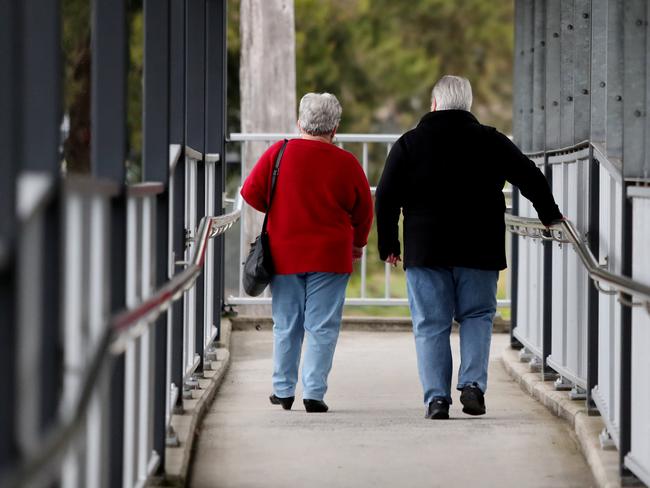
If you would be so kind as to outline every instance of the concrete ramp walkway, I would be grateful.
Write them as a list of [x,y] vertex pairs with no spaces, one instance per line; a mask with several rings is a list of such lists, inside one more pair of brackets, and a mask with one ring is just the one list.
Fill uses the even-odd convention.
[[[331,409],[327,414],[306,414],[300,396],[289,413],[269,404],[272,342],[271,331],[242,331],[233,333],[231,347],[232,360],[231,367],[200,429],[195,458],[191,471],[190,486],[197,488],[258,487],[271,488],[422,487],[568,487],[583,488],[594,486],[591,473],[566,425],[521,391],[518,385],[511,381],[501,366],[499,356],[507,343],[507,335],[495,334],[493,341],[489,391],[486,399],[488,414],[482,417],[470,417],[462,414],[456,391],[449,421],[425,420],[417,374],[413,338],[410,333],[345,331],[341,334],[326,400]],[[453,334],[453,347],[457,358],[458,336]]]

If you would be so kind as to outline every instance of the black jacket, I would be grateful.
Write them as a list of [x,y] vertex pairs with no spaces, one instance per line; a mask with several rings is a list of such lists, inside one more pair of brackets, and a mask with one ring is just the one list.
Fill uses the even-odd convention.
[[507,137],[491,127],[481,125],[471,113],[463,110],[445,110],[430,113],[424,116],[416,128],[404,134],[394,145],[387,159],[376,193],[376,213],[379,253],[383,261],[389,254],[400,255],[398,224],[400,209],[404,216],[404,266],[436,267],[441,266],[455,266],[491,270],[506,269],[504,215],[506,202],[502,191],[506,180],[518,187],[522,195],[532,202],[542,223],[548,224],[562,217],[543,174]]

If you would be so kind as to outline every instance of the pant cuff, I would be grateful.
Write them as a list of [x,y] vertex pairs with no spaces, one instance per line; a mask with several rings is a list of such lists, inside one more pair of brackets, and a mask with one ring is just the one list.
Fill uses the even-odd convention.
[[323,401],[324,397],[324,394],[319,394],[313,393],[303,392],[303,400],[312,400]]

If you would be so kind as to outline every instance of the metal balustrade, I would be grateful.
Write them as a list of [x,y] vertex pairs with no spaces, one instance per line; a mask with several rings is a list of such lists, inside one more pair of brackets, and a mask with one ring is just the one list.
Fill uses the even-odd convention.
[[[631,428],[630,451],[625,458],[626,465],[636,473],[646,484],[650,485],[650,381],[648,377],[650,369],[650,302],[646,293],[645,297],[632,294],[633,304],[631,323],[631,337],[630,418]],[[628,194],[631,200],[633,233],[632,240],[632,277],[635,281],[650,284],[650,254],[649,250],[650,234],[650,187],[629,187]]]
[[[573,398],[585,398],[588,412],[601,415],[606,428],[601,437],[602,446],[618,448],[620,473],[625,482],[638,478],[650,485],[650,450],[645,439],[650,438],[650,416],[647,409],[650,383],[644,351],[649,347],[642,323],[648,319],[643,306],[631,308],[633,289],[610,283],[602,273],[608,273],[648,285],[647,264],[643,259],[648,240],[645,229],[649,216],[640,194],[650,182],[650,152],[647,145],[649,73],[646,69],[648,53],[648,2],[637,0],[578,0],[554,2],[539,0],[516,0],[515,5],[515,42],[513,140],[532,158],[539,160],[561,209],[571,221],[582,246],[548,240],[542,229],[524,231],[528,237],[513,236],[513,280],[519,283],[513,290],[512,314],[514,346],[524,346],[521,358],[534,358],[533,367],[540,368],[545,379],[561,376],[555,387],[570,390]],[[543,291],[536,294],[541,281],[526,272],[531,266],[528,248],[542,248],[539,269]],[[515,192],[513,199],[513,214],[531,217],[530,209]],[[589,251],[594,259],[586,268],[580,249]],[[536,236],[537,243],[531,243],[530,233]],[[540,312],[541,308],[541,343],[539,339]]]
[[[61,477],[61,486],[103,486],[106,479],[106,444],[111,426],[108,381],[111,365],[115,358],[125,353],[123,486],[142,486],[159,466],[161,453],[155,452],[153,444],[154,429],[163,427],[153,425],[153,387],[155,381],[164,381],[169,375],[154,371],[154,340],[157,318],[166,312],[174,301],[187,298],[198,276],[208,268],[212,239],[224,233],[239,220],[241,200],[236,203],[234,211],[227,215],[202,217],[194,233],[193,243],[182,270],[157,289],[153,277],[156,197],[166,190],[161,183],[146,183],[129,186],[127,193],[127,309],[113,316],[109,314],[108,245],[110,200],[117,197],[117,186],[84,178],[70,178],[65,181],[63,193],[64,266],[63,311],[65,328],[63,332],[64,372],[59,421],[43,438],[34,428],[40,423],[35,420],[39,383],[30,380],[37,375],[29,355],[19,373],[26,381],[18,403],[26,408],[20,417],[20,439],[27,455],[20,465],[0,479],[1,486],[31,486]],[[27,248],[19,265],[24,293],[34,288],[34,280],[43,279],[37,258],[43,230],[43,204],[32,196],[39,184],[35,178],[25,178],[22,185],[21,209],[26,226],[20,238]],[[26,301],[19,309],[28,331],[20,336],[27,352],[40,343],[28,324],[38,322],[34,317],[41,312]],[[211,347],[215,336],[213,322],[205,322],[204,338]],[[187,342],[194,348],[194,336],[189,336],[180,344],[170,344],[170,348],[189,350]],[[174,405],[171,382],[167,381],[167,399]],[[49,191],[36,192],[47,199]],[[170,368],[171,353],[168,349],[167,363]]]
[[[621,244],[621,176],[596,144],[582,143],[571,148],[549,152],[545,156],[553,168],[553,184],[560,204],[569,209],[568,215],[577,215],[581,225],[569,220],[546,227],[537,219],[525,216],[505,215],[507,229],[525,241],[536,241],[541,248],[545,243],[553,243],[553,251],[549,258],[542,258],[542,269],[553,269],[553,291],[537,297],[538,303],[533,304],[525,298],[517,302],[519,315],[514,334],[534,358],[533,367],[546,362],[545,376],[557,374],[557,389],[572,389],[572,398],[581,398],[590,394],[607,427],[601,438],[604,445],[612,444],[620,448],[621,416],[627,415],[621,408],[621,370],[626,357],[631,361],[630,426],[631,449],[624,461],[643,481],[647,480],[647,468],[650,458],[650,445],[647,434],[650,430],[650,415],[647,408],[650,392],[649,370],[647,350],[650,345],[650,266],[647,250],[648,236],[646,224],[650,218],[650,188],[642,186],[628,186],[627,193],[633,202],[634,234],[632,249],[634,274],[631,278],[622,275],[620,262]],[[552,321],[541,321],[542,335],[547,334],[552,338],[550,351],[529,347],[540,332],[522,324],[540,309],[539,302],[547,300],[552,304]],[[632,333],[633,337],[631,347],[622,349],[620,338],[621,307],[633,307]],[[531,258],[520,241],[519,270],[520,299],[527,286],[534,290],[540,279],[521,270]],[[596,320],[590,320],[588,310],[591,290],[599,292],[593,304],[600,310]],[[589,392],[589,368],[597,368],[597,382]],[[590,238],[588,234],[594,220],[599,222],[600,234]],[[598,348],[590,348],[588,339],[590,332],[598,337]],[[594,197],[589,195],[588,189],[601,193],[597,205],[591,206]],[[599,243],[596,254],[592,249],[596,237]]]
[[[359,274],[360,287],[359,296],[347,296],[345,304],[351,306],[408,306],[408,299],[393,296],[391,291],[392,275],[392,266],[387,263],[384,264],[383,286],[384,292],[382,297],[371,296],[368,285],[368,257],[367,248],[364,248],[358,268],[354,271]],[[400,136],[395,134],[337,134],[333,142],[342,148],[350,149],[348,145],[356,145],[361,153],[357,155],[367,177],[372,179],[369,173],[369,165],[373,146],[379,145],[381,149],[377,152],[381,157],[378,167],[383,167],[385,157],[390,150],[392,145]],[[270,304],[271,300],[268,289],[262,297],[250,297],[245,295],[241,279],[241,272],[247,246],[242,246],[240,242],[239,267],[239,280],[238,295],[227,297],[227,305],[257,305]],[[280,140],[298,138],[299,134],[281,133],[235,133],[230,135],[229,141],[238,143],[253,142],[260,142],[265,143],[267,147]],[[498,299],[498,308],[510,307],[510,299]],[[507,199],[511,196],[511,188],[505,188],[504,193]],[[376,187],[371,180],[371,192],[374,198]],[[240,241],[244,238],[244,232],[245,224],[241,226]],[[240,188],[243,183],[244,171],[240,171],[242,178],[239,183]],[[506,279],[510,278],[509,273],[506,269]],[[246,218],[245,212],[241,218]]]
[[[172,415],[183,410],[183,395],[215,358],[223,301],[223,233],[239,220],[240,204],[223,216],[226,77],[226,0],[148,0],[132,6],[111,0],[94,0],[87,20],[92,58],[87,112],[89,165],[84,175],[73,175],[64,140],[68,134],[61,124],[72,116],[64,100],[71,94],[62,81],[61,5],[57,1],[35,6],[27,2],[12,0],[0,4],[1,57],[4,65],[12,67],[0,76],[1,98],[0,215],[0,376],[7,392],[0,400],[0,486],[139,487],[164,474],[166,446],[179,442],[171,428]],[[141,8],[142,36],[129,36],[130,13]],[[129,53],[142,52],[142,73],[129,72]],[[127,96],[127,77],[141,76],[140,88]],[[136,169],[129,178],[141,173],[142,183],[127,184],[127,165]],[[131,124],[136,113],[142,124]]]

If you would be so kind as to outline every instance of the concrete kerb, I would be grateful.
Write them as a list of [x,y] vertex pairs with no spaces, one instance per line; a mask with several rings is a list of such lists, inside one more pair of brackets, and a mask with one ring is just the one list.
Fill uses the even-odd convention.
[[217,344],[217,360],[210,363],[204,372],[204,378],[199,379],[199,387],[192,392],[192,398],[183,400],[183,414],[172,414],[171,424],[178,437],[179,443],[178,447],[167,447],[165,454],[165,468],[164,479],[153,480],[147,486],[186,486],[191,463],[194,444],[203,418],[207,412],[223,380],[230,364],[230,340],[232,325],[229,319],[222,319],[221,326],[221,339]]
[[[389,332],[393,331],[400,332],[408,331],[412,330],[412,323],[410,317],[371,317],[343,316],[342,329],[346,330],[363,331]],[[271,330],[273,325],[272,317],[266,316],[249,316],[244,315],[231,317],[233,330]],[[494,333],[505,333],[509,332],[510,323],[499,316],[494,319]],[[454,324],[456,329],[458,324]]]
[[545,406],[554,414],[566,420],[574,430],[578,444],[586,460],[592,471],[595,481],[600,488],[621,488],[621,481],[619,476],[618,451],[614,450],[603,450],[600,445],[599,435],[605,426],[601,418],[597,416],[589,416],[583,400],[571,400],[566,391],[556,391],[552,382],[542,380],[540,373],[530,372],[528,364],[520,362],[518,351],[508,348],[503,351],[502,362],[505,370],[522,389]]

